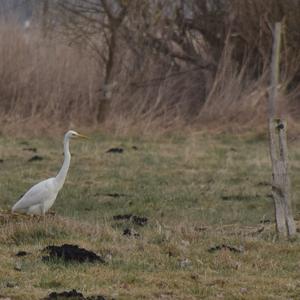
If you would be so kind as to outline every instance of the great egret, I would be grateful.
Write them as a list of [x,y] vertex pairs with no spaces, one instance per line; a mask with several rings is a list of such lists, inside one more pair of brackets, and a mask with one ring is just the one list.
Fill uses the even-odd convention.
[[12,212],[26,213],[32,215],[45,215],[45,214],[55,202],[57,195],[63,186],[70,165],[71,155],[69,149],[69,142],[71,138],[87,138],[87,137],[76,132],[71,130],[65,134],[64,139],[64,161],[62,166],[57,176],[48,179],[40,182],[29,189],[16,204],[12,207]]

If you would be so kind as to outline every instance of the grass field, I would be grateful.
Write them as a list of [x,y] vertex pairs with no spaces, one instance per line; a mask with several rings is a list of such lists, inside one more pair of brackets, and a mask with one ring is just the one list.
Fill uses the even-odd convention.
[[[53,207],[56,215],[49,215],[44,219],[12,218],[5,211],[32,185],[41,180],[56,174],[63,160],[61,139],[20,139],[0,138],[0,207],[3,211],[0,217],[0,298],[21,299],[42,299],[51,292],[75,289],[86,295],[103,295],[110,299],[300,299],[300,244],[298,240],[291,242],[276,242],[272,200],[270,196],[270,178],[271,174],[267,142],[264,135],[246,134],[240,136],[202,133],[186,135],[172,135],[160,138],[140,137],[111,137],[95,133],[89,141],[73,141],[71,145],[72,161],[67,180]],[[80,264],[57,261],[42,262],[42,249],[48,245],[60,245],[66,243],[72,243],[93,251],[104,257],[108,264]],[[297,220],[300,205],[300,178],[298,174],[300,167],[300,149],[298,140],[290,144],[290,162],[293,188],[294,214]],[[131,221],[114,221],[113,216],[121,214],[132,214],[148,218],[148,223],[144,226],[133,225]],[[240,254],[229,250],[207,251],[212,247],[223,244],[243,250]],[[124,236],[122,231],[127,228],[134,229],[140,236]],[[123,147],[124,153],[105,153],[112,147]],[[23,250],[30,253],[23,257],[15,257],[16,252]],[[34,155],[40,155],[44,160],[27,162]]]

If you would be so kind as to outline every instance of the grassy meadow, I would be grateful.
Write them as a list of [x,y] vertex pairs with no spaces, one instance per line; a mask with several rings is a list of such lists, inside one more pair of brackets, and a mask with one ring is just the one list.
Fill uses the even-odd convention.
[[[199,133],[184,135],[179,134],[155,138],[147,137],[113,137],[95,132],[88,141],[71,141],[72,160],[67,180],[52,209],[56,215],[49,215],[44,219],[11,216],[7,211],[30,186],[57,173],[63,160],[62,137],[33,139],[1,137],[0,142],[0,227],[0,299],[44,299],[50,292],[75,289],[87,296],[100,295],[112,299],[300,299],[300,244],[298,240],[292,242],[276,241],[270,182],[271,173],[267,141],[265,135],[252,133],[240,135]],[[65,243],[76,244],[104,257],[106,264],[78,263],[65,263],[58,261],[43,262],[41,250],[48,245],[60,245]],[[294,140],[290,145],[290,162],[293,190],[294,214],[297,220],[300,207],[300,178],[298,174],[300,167],[300,142]],[[146,226],[139,226],[129,221],[115,221],[113,215],[131,214],[149,218]],[[228,250],[207,251],[212,247],[224,244],[241,249],[241,253]],[[124,153],[106,153],[112,147],[123,147]],[[124,236],[123,231],[128,227],[140,236]],[[31,162],[27,161],[34,155],[42,156],[42,160]],[[17,251],[26,251],[30,254],[23,257],[16,257]]]

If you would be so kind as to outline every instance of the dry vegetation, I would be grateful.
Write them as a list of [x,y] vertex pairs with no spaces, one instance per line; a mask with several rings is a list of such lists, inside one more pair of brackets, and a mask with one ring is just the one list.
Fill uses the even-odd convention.
[[17,132],[26,129],[30,131],[38,130],[42,132],[51,124],[55,126],[52,122],[58,122],[57,127],[63,122],[66,127],[73,121],[75,126],[79,124],[95,124],[94,110],[97,102],[96,95],[96,70],[93,66],[93,62],[89,58],[82,55],[75,49],[49,41],[41,39],[38,33],[26,33],[15,24],[2,24],[0,34],[1,40],[0,55],[5,63],[1,64],[1,85],[0,89],[1,99],[1,119],[2,131],[9,129]]
[[135,129],[146,132],[154,128],[167,129],[224,125],[250,127],[264,123],[271,47],[271,28],[275,21],[282,20],[285,29],[283,37],[280,111],[291,119],[298,121],[299,70],[298,35],[300,7],[298,2],[290,0],[246,1],[221,1],[217,0],[197,1],[192,0],[178,1],[129,1],[117,0],[114,7],[108,0],[86,1],[43,1],[34,6],[34,17],[31,28],[25,30],[12,22],[2,23],[0,31],[1,39],[0,51],[2,60],[0,94],[1,128],[3,132],[26,128],[40,132],[47,128],[73,125],[94,128],[100,125],[113,130],[127,132]]

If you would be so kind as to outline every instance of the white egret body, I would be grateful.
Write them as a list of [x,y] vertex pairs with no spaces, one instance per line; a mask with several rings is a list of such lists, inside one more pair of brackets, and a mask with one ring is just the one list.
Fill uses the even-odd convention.
[[44,215],[51,207],[54,203],[59,192],[63,186],[65,181],[70,164],[71,156],[69,149],[69,142],[71,138],[81,137],[82,138],[86,138],[85,136],[81,135],[74,131],[70,130],[65,134],[64,141],[64,161],[62,166],[59,172],[56,177],[50,178],[39,183],[30,188],[22,197],[12,208],[12,212],[26,213],[32,215]]

